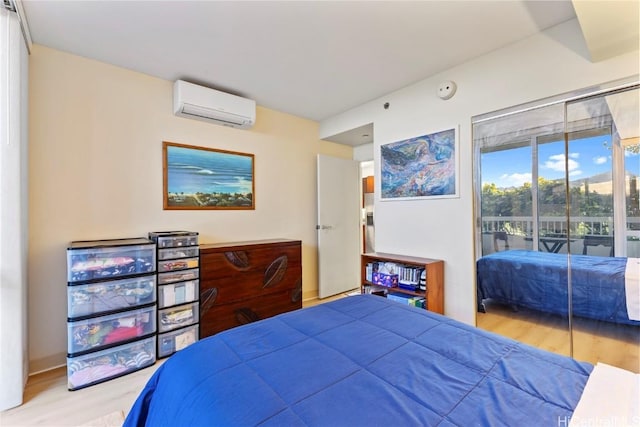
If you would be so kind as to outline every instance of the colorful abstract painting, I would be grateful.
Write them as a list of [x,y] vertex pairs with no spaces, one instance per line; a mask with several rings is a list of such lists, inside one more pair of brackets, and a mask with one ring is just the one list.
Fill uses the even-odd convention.
[[456,129],[455,128],[425,135],[387,144],[381,146],[381,200],[394,200],[412,198],[449,198],[458,196],[457,157],[458,159]]

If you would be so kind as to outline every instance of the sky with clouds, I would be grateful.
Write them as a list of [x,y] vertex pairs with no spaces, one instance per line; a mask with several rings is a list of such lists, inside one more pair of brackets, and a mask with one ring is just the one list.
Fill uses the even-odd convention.
[[[482,154],[482,184],[495,183],[498,188],[518,187],[527,182],[531,183],[531,150],[529,146],[515,149]],[[610,139],[607,135],[579,140],[571,141],[569,154],[567,162],[570,180],[585,178],[612,171],[612,153],[610,148]],[[564,146],[563,141],[559,141],[540,145],[538,149],[539,166],[538,173],[540,177],[551,180],[564,178],[565,161]],[[626,169],[637,175],[640,174],[640,156],[634,155],[626,158]]]

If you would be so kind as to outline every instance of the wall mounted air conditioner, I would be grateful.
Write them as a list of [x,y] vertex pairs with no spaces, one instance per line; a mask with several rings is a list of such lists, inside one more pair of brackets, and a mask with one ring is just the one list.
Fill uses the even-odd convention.
[[256,111],[256,104],[254,100],[249,99],[183,81],[178,79],[174,84],[173,104],[174,108],[174,114],[178,116],[206,121],[226,126],[242,129],[248,129],[255,123]]

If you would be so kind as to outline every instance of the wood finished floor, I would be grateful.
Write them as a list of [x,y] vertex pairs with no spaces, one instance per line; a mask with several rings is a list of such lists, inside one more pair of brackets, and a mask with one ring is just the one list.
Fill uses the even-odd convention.
[[[66,368],[60,368],[30,377],[26,387],[23,405],[0,413],[0,426],[79,426],[99,417],[121,410],[127,414],[141,389],[158,367],[162,365],[162,360],[153,366],[101,384],[72,392],[67,391]],[[640,373],[640,328],[620,328],[604,322],[578,320],[574,322],[574,358],[594,363],[599,361]],[[541,348],[563,354],[568,354],[566,323],[561,318],[522,310],[514,314],[510,308],[491,304],[487,313],[478,313],[478,326]],[[304,302],[304,308],[341,298],[347,294],[320,300],[309,300]]]
[[[640,374],[640,326],[621,325],[577,317],[573,321],[573,357],[578,360],[593,363],[600,362],[619,367]],[[532,310],[520,309],[515,313],[509,306],[487,303],[487,313],[477,313],[477,326],[482,328],[546,350],[565,355],[570,355],[568,324],[568,320],[560,316],[547,314]]]

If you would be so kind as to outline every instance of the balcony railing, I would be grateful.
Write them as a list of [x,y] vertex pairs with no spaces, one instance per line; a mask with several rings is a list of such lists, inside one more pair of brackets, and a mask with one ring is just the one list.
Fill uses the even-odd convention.
[[[613,236],[613,219],[609,217],[587,217],[581,216],[571,217],[567,227],[566,217],[540,217],[538,221],[538,237],[553,236],[567,236],[567,231],[572,240],[568,246],[561,249],[559,253],[567,253],[567,249],[572,253],[582,253],[584,246],[584,236]],[[493,233],[497,231],[505,231],[509,237],[511,249],[533,249],[534,222],[532,217],[482,217],[482,231],[483,237],[482,250],[484,255],[494,251]],[[640,257],[640,217],[628,217],[626,222],[627,257]],[[600,247],[595,250],[596,255],[609,256],[609,249]]]
[[[533,217],[500,217],[482,217],[482,232],[505,231],[515,235],[532,236],[533,232]],[[577,236],[588,234],[599,235],[608,235],[612,234],[613,228],[613,219],[609,217],[588,217],[580,216],[578,217],[570,217],[570,230],[572,235]],[[540,235],[557,234],[567,234],[567,230],[566,217],[540,217],[538,223],[538,227]],[[640,231],[640,217],[627,218],[627,230],[631,230]]]

